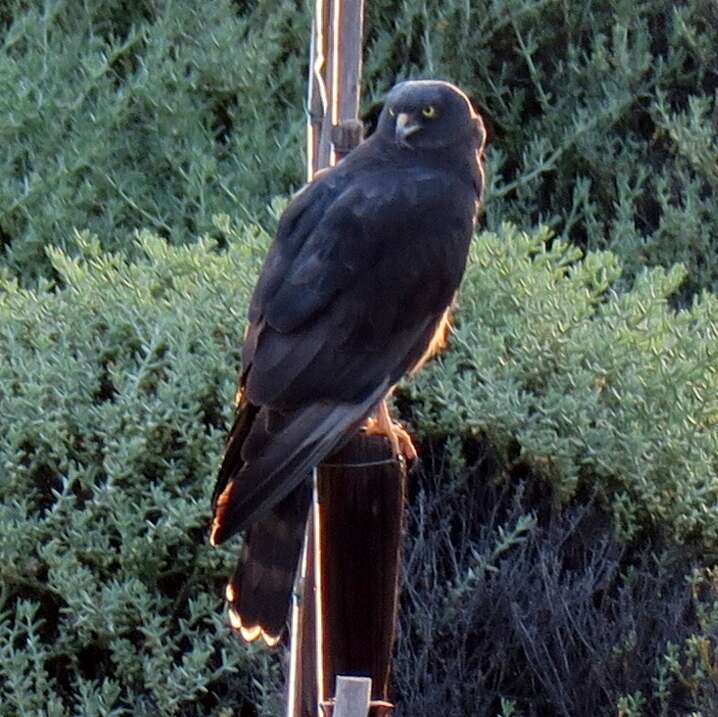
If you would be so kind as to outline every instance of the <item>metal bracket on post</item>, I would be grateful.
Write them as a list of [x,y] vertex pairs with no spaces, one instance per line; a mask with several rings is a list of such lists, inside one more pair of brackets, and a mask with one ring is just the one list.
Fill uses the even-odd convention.
[[393,703],[383,700],[371,700],[372,680],[368,677],[361,677],[337,675],[335,691],[335,697],[321,704],[323,712],[322,717],[371,717],[375,715],[381,717],[389,714],[394,707]]
[[360,120],[352,119],[342,121],[339,125],[333,126],[331,130],[331,141],[338,159],[342,158],[358,145],[361,141],[363,137],[363,125]]
[[336,676],[335,700],[333,712],[333,717],[366,717],[369,710],[372,680],[370,678],[362,677]]

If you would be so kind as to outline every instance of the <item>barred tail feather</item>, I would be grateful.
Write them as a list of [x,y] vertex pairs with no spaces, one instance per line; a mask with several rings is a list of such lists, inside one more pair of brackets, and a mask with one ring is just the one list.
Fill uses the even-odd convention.
[[248,642],[261,639],[269,646],[275,646],[281,639],[287,620],[295,576],[301,553],[307,516],[311,500],[311,482],[306,480],[270,512],[267,517],[253,524],[248,531],[237,567],[226,588],[230,626]]

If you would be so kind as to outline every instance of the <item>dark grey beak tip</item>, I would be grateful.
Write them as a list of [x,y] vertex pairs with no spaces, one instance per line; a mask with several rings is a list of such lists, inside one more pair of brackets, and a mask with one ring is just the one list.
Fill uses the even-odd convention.
[[395,136],[395,141],[398,146],[404,148],[410,149],[412,148],[407,140],[405,135],[399,132],[397,132]]

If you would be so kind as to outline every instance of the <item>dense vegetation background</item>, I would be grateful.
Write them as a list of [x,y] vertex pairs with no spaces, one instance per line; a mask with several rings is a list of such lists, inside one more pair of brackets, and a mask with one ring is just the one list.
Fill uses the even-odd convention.
[[[489,125],[488,190],[449,352],[401,391],[396,404],[418,433],[425,465],[413,483],[396,679],[400,715],[704,717],[718,713],[718,299],[718,7],[710,0],[631,2],[369,0],[363,104],[370,129],[383,94],[396,80],[418,76],[452,79],[467,90]],[[11,0],[0,5],[0,587],[0,716],[280,715],[282,664],[277,655],[245,647],[228,635],[221,614],[221,588],[236,545],[214,552],[205,545],[209,494],[228,421],[247,299],[279,212],[303,178],[303,115],[309,20],[305,3],[284,1],[47,0],[43,4]]]

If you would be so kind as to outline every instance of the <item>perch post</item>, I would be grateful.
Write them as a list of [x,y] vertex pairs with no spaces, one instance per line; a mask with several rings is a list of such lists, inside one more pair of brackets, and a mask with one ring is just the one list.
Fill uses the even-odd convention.
[[[356,696],[344,705],[359,683],[368,694],[361,716],[381,717],[392,708],[387,699],[390,664],[396,618],[401,532],[405,485],[404,465],[393,458],[386,438],[359,434],[314,472],[314,500],[305,535],[305,544],[292,607],[288,717],[358,717]],[[363,14],[363,0],[316,0],[312,34],[308,102],[307,145],[307,175],[309,180],[323,168],[333,165],[361,141],[362,125],[358,118]],[[351,691],[331,696],[330,692],[336,678],[338,689]],[[360,683],[343,681],[344,676],[362,676]]]

